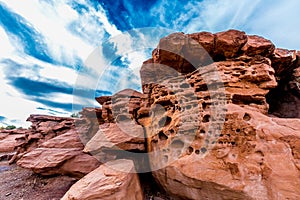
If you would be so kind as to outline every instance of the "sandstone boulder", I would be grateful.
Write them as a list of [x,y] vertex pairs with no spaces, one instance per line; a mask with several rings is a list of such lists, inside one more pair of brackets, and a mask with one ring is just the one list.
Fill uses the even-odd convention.
[[72,186],[62,199],[63,200],[97,200],[101,199],[106,200],[119,200],[126,199],[139,200],[143,199],[142,189],[141,188],[137,174],[135,172],[133,161],[121,159],[119,160],[112,161],[102,165],[84,177]]
[[100,126],[99,130],[96,134],[86,145],[84,151],[87,152],[92,152],[101,150],[126,150],[145,151],[145,145],[144,132],[142,126],[139,125],[132,122],[124,121],[118,123],[109,123],[101,125]]
[[35,172],[44,175],[66,174],[77,177],[81,177],[98,167],[100,163],[97,159],[92,156],[88,154],[83,153],[83,145],[79,137],[79,136],[75,130],[70,130],[70,131],[46,141],[37,148],[33,149],[27,153],[26,153],[18,160],[17,164],[22,167],[31,169]]
[[276,71],[277,79],[280,79],[280,77],[284,78],[286,76],[296,67],[295,62],[296,64],[296,51],[294,50],[290,50],[278,48],[276,48],[271,58],[272,62],[272,65]]
[[247,43],[243,46],[241,50],[247,55],[250,56],[260,55],[262,56],[269,57],[274,52],[275,48],[274,44],[271,41],[259,36],[255,35],[251,35],[247,36]]
[[[59,117],[44,115],[30,115],[30,117],[26,120],[32,122],[31,127],[27,130],[22,130],[23,133],[21,137],[16,138],[16,143],[15,147],[16,151],[16,155],[12,158],[10,162],[12,163],[16,161],[20,158],[26,153],[40,146],[44,142],[53,138],[57,136],[65,133],[74,128],[74,119],[65,117]],[[10,131],[20,131],[16,129]]]
[[[260,113],[239,107],[235,105],[228,105],[228,109],[226,121],[222,130],[218,137],[214,137],[212,148],[208,148],[200,141],[208,139],[210,133],[202,132],[203,136],[198,137],[197,132],[195,138],[204,138],[193,140],[186,148],[183,144],[179,149],[171,143],[158,141],[159,146],[155,148],[167,150],[155,155],[159,158],[150,160],[151,165],[156,169],[157,165],[166,167],[153,172],[154,176],[163,187],[172,195],[186,199],[282,199],[286,198],[293,199],[298,199],[300,195],[297,189],[300,185],[299,160],[297,142],[300,138],[300,133],[299,120],[272,119]],[[182,145],[185,141],[181,139]],[[181,152],[176,155],[177,150]],[[291,147],[294,151],[289,151]],[[295,122],[295,126],[291,125]]]
[[32,169],[36,173],[44,175],[56,175],[58,174],[69,175],[77,177],[81,177],[98,167],[100,163],[93,157],[89,155],[82,153],[82,148],[36,148],[23,156],[20,160],[18,160],[17,164],[22,167]]
[[[239,52],[243,46],[247,41],[247,37],[245,33],[245,32],[234,30],[229,30],[224,32],[216,33],[215,36],[215,43],[214,54],[217,55],[213,57],[229,58],[237,57],[239,54]],[[221,58],[217,58],[218,61]]]
[[196,41],[211,55],[213,53],[214,47],[215,35],[211,33],[207,32],[199,32],[201,33],[197,33],[189,34],[187,35]]
[[40,145],[40,147],[49,148],[79,148],[83,149],[83,145],[79,137],[79,136],[75,130],[70,130],[70,131],[46,141]]

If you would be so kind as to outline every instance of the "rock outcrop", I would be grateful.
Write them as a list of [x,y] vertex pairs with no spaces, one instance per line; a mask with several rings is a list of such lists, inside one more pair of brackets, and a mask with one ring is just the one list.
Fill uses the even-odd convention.
[[[28,130],[24,129],[18,129],[7,131],[2,131],[2,134],[8,134],[0,143],[1,144],[1,152],[5,152],[9,151],[14,153],[9,157],[11,163],[16,161],[18,165],[22,167],[31,169],[36,173],[44,175],[69,175],[77,178],[81,178],[86,174],[97,168],[101,163],[93,156],[83,152],[84,146],[76,129],[75,125],[75,121],[80,119],[57,117],[42,115],[31,115],[27,120],[33,123]],[[86,116],[84,119],[89,120]],[[9,142],[9,146],[5,144]]]
[[[101,108],[84,108],[78,119],[33,115],[28,119],[33,123],[31,129],[20,132],[1,133],[0,150],[10,152],[15,148],[16,154],[12,159],[22,166],[44,175],[65,174],[81,178],[66,194],[63,199],[143,199],[140,184],[134,170],[138,173],[150,172],[157,182],[171,198],[182,199],[300,199],[300,132],[300,52],[276,48],[271,41],[256,35],[249,35],[236,29],[214,34],[206,32],[189,34],[174,33],[161,39],[157,47],[152,53],[152,58],[144,62],[140,70],[143,93],[127,89],[110,96],[97,97],[96,101],[100,104]],[[121,167],[117,171],[113,166]]]
[[[149,116],[137,118],[139,122],[145,127],[151,168],[157,181],[169,194],[185,199],[296,199],[300,198],[300,193],[297,189],[300,183],[299,160],[296,151],[300,138],[300,119],[281,119],[268,116],[270,102],[272,108],[271,112],[279,110],[278,116],[284,117],[287,115],[297,117],[299,113],[298,103],[287,105],[296,102],[300,102],[294,91],[298,90],[299,82],[297,72],[299,66],[298,62],[299,58],[294,51],[276,49],[270,41],[257,36],[248,36],[239,31],[231,30],[215,34],[203,33],[187,35],[176,33],[162,39],[152,58],[144,63],[141,70],[143,91],[148,97],[146,108],[141,108],[142,111],[149,110]],[[271,93],[272,99],[267,94],[282,87],[282,83],[293,85],[282,91],[284,96],[294,95],[286,103],[279,101],[280,106],[274,106],[276,101],[281,98]],[[191,59],[200,52],[198,46],[191,46],[190,37],[199,42],[208,53],[204,53],[205,59],[195,60]],[[166,77],[159,80],[152,69],[161,68],[159,77]],[[289,110],[289,114],[284,115],[284,109]],[[208,62],[208,54],[214,62]],[[189,52],[185,51],[186,46],[189,46]]]

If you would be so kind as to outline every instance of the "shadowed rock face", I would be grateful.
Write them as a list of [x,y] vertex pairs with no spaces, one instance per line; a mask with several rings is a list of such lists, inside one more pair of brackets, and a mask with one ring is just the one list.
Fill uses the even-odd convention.
[[[17,152],[14,158],[22,166],[46,175],[55,174],[68,174],[80,177],[95,169],[65,195],[65,199],[84,198],[92,194],[94,198],[111,191],[101,187],[94,191],[94,185],[104,180],[115,189],[125,190],[123,185],[113,185],[115,178],[103,176],[94,179],[93,173],[102,173],[108,169],[103,165],[98,168],[101,162],[111,161],[122,158],[133,160],[128,168],[143,172],[151,171],[158,184],[171,196],[182,199],[300,199],[300,105],[300,52],[276,48],[268,39],[235,30],[231,30],[214,34],[206,32],[189,34],[175,33],[161,39],[156,49],[152,53],[152,58],[144,62],[140,70],[143,93],[128,89],[119,92],[111,96],[105,96],[96,98],[102,108],[84,108],[79,119],[49,117],[32,115],[29,119],[33,122],[31,129],[12,133],[1,132],[2,143],[16,139],[16,143],[3,149],[8,152],[16,146]],[[129,192],[141,194],[136,177],[121,172],[121,178],[130,177],[138,189],[130,186]],[[87,182],[93,193],[82,189]]]

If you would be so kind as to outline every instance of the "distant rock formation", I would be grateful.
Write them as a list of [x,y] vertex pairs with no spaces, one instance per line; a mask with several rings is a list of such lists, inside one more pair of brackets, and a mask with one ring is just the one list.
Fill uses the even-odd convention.
[[[142,199],[142,189],[136,175],[128,172],[151,172],[156,181],[171,198],[184,199],[300,199],[300,52],[276,48],[271,41],[259,36],[246,35],[243,31],[231,30],[214,34],[206,32],[189,34],[175,33],[161,39],[157,47],[152,53],[152,58],[144,62],[140,71],[142,82],[143,93],[128,89],[119,92],[111,96],[106,96],[95,98],[102,108],[84,108],[79,119],[34,115],[30,116],[28,120],[32,122],[31,128],[27,130],[1,131],[0,136],[0,150],[3,158],[10,158],[19,165],[44,175],[65,174],[80,178],[87,175],[73,186],[63,199],[88,199],[107,198],[104,194],[111,194],[110,199]],[[122,161],[129,171],[109,171],[109,166],[121,165]],[[105,183],[108,188],[94,186]],[[132,196],[121,196],[126,193]],[[125,192],[120,194],[117,190]]]

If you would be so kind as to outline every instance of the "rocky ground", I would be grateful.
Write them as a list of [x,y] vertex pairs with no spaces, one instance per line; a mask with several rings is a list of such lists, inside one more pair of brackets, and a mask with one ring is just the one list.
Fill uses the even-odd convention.
[[9,165],[8,161],[0,161],[0,199],[7,200],[25,200],[29,199],[52,200],[59,200],[66,192],[76,180],[72,177],[64,176],[45,177],[38,175],[34,173],[30,170],[19,167],[15,164]]
[[[143,93],[128,89],[120,91],[113,95],[96,98],[101,106],[97,108],[84,108],[80,114],[80,118],[67,118],[39,115],[31,115],[28,119],[33,125],[28,129],[2,130],[0,134],[0,160],[5,160],[12,164],[3,163],[0,169],[3,183],[1,193],[6,198],[43,199],[60,197],[64,200],[82,199],[137,199],[196,199],[277,199],[300,200],[300,111],[300,52],[277,48],[268,40],[258,36],[248,35],[235,29],[214,34],[205,32],[191,34],[175,33],[161,39],[151,58],[143,63],[140,69]],[[22,168],[31,169],[34,173]]]
[[[7,200],[25,200],[29,199],[44,200],[60,200],[69,189],[77,180],[73,177],[58,175],[60,176],[52,176],[48,177],[39,175],[32,172],[31,170],[20,167],[15,164],[9,164],[8,161],[0,161],[0,199]],[[143,200],[173,200],[174,198],[169,197],[164,191],[158,188],[150,174],[141,174],[140,177],[144,195]]]

